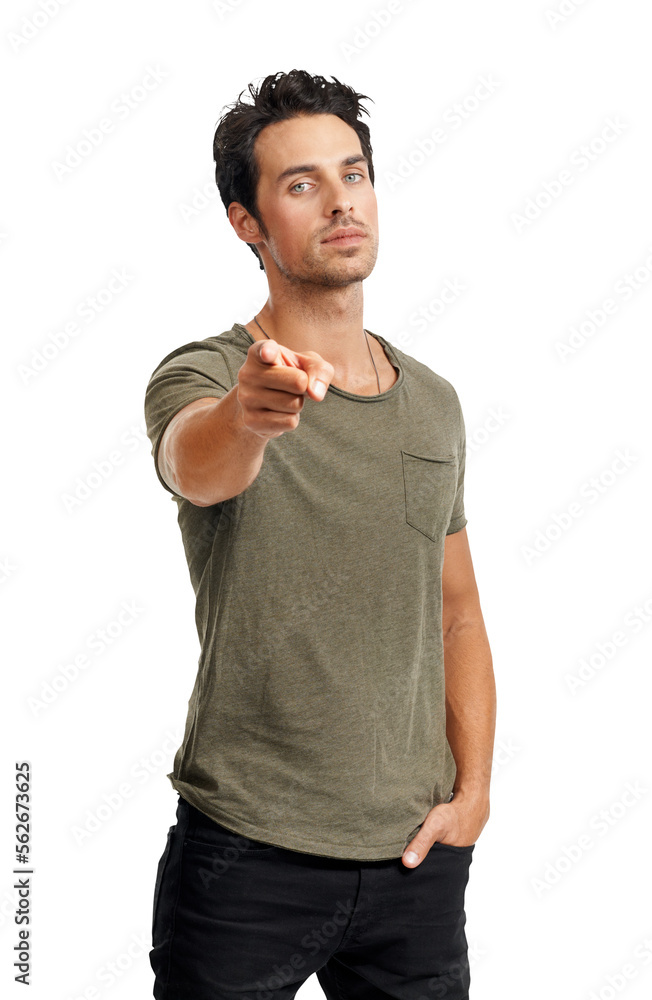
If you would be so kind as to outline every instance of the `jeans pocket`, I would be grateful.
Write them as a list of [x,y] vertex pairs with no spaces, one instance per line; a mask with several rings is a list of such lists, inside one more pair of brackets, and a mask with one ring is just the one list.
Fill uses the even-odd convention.
[[437,541],[444,537],[450,521],[456,494],[458,471],[457,461],[455,455],[434,456],[430,457],[412,454],[401,450],[405,493],[406,522],[433,541]]
[[234,853],[250,855],[271,852],[279,849],[274,845],[253,839],[243,834],[239,834],[221,825],[191,805],[189,805],[189,823],[183,844],[199,850],[209,851],[215,854],[233,856]]
[[452,845],[436,841],[432,845],[433,848],[438,848],[447,850],[458,853],[472,853],[475,847],[475,844],[467,845]]

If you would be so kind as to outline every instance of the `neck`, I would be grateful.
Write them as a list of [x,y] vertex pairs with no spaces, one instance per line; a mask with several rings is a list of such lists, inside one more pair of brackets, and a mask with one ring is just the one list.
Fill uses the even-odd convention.
[[[362,284],[355,283],[344,287],[326,289],[319,287],[319,296],[306,294],[306,289],[293,288],[290,295],[271,291],[266,303],[255,315],[268,337],[299,353],[314,351],[330,363],[343,378],[357,377],[370,371],[369,351],[364,334]],[[265,336],[253,319],[246,327],[255,339],[261,339]]]

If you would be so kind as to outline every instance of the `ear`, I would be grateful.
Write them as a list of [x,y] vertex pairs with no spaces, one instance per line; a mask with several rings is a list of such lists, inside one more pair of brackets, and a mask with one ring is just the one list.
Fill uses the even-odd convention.
[[228,212],[228,217],[230,222],[239,238],[247,243],[258,243],[262,241],[263,237],[257,222],[245,208],[239,202],[233,202],[229,205]]

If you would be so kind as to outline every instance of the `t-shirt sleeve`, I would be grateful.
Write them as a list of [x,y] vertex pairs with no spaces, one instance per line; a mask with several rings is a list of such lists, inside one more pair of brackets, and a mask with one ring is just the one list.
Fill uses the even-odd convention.
[[458,472],[456,493],[449,525],[446,534],[450,534],[461,530],[468,523],[465,515],[464,504],[464,485],[466,450],[466,436],[464,418],[458,397],[457,401],[458,415]]
[[171,419],[187,404],[204,397],[222,398],[235,384],[236,378],[222,352],[194,344],[186,345],[164,358],[151,376],[146,389],[144,408],[146,426],[157,476],[163,487],[175,497],[179,496],[164,480],[158,467],[158,453],[163,434]]

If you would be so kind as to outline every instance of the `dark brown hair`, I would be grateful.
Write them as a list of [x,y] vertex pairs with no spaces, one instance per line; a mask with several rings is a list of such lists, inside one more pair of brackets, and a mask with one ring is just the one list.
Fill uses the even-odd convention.
[[[359,102],[370,99],[332,77],[333,83],[318,75],[312,75],[303,70],[294,69],[287,73],[281,72],[267,76],[257,90],[251,82],[248,87],[253,103],[242,101],[243,89],[238,98],[221,117],[214,134],[213,149],[216,183],[226,211],[232,202],[239,202],[256,220],[264,235],[268,235],[258,212],[256,192],[259,178],[259,169],[254,153],[254,145],[259,132],[269,124],[306,114],[334,114],[349,125],[358,135],[363,153],[368,159],[370,181],[375,184],[369,126],[360,120],[360,112],[369,113]],[[256,255],[264,271],[263,261],[254,244],[247,244]]]

